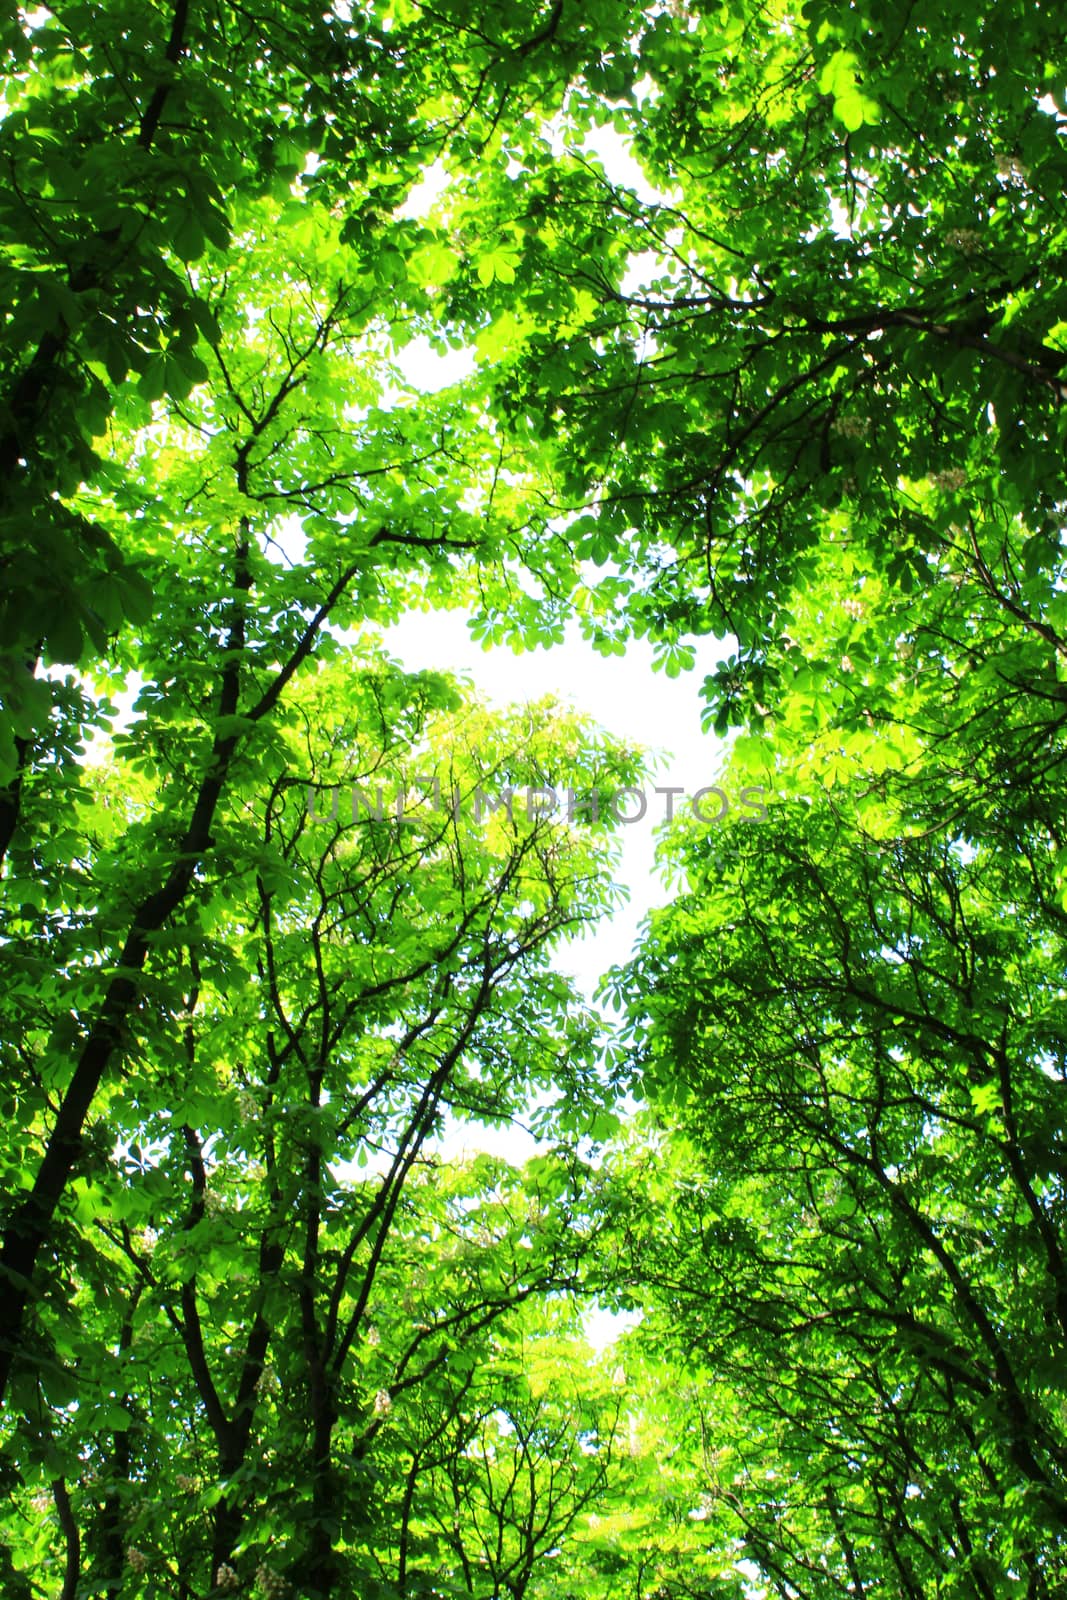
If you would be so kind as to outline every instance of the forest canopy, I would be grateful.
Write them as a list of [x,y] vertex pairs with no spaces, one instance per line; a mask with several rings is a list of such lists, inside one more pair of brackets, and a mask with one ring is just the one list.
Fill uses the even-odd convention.
[[[606,0],[455,4],[56,0],[0,9],[0,1492],[0,1587],[15,1600],[279,1600],[611,1600],[1052,1599],[1067,1580],[1067,1259],[1063,1101],[1067,1059],[1067,605],[1063,474],[1067,388],[1067,24],[1045,0],[979,6]],[[379,633],[401,615],[461,608],[483,643],[550,649],[572,624],[605,656],[647,639],[665,676],[703,670],[704,727],[729,787],[762,786],[767,815],[707,825],[683,807],[661,841],[676,889],[592,1004],[565,974],[561,943],[617,904],[618,821],[501,806],[505,790],[615,791],[644,781],[643,752],[562,703],[495,708],[450,673],[405,671]],[[517,1125],[540,1141],[526,1164],[477,1151],[483,1130]],[[606,1353],[589,1346],[590,1307],[630,1313]]]

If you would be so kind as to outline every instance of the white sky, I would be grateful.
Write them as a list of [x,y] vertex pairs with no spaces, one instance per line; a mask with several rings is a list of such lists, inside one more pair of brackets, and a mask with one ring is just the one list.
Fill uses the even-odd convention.
[[[462,613],[416,613],[383,632],[385,645],[409,670],[446,669],[469,676],[480,696],[501,708],[554,693],[589,715],[611,733],[646,748],[656,756],[654,776],[645,789],[648,805],[645,818],[619,828],[624,853],[616,875],[631,894],[628,904],[584,939],[568,943],[557,964],[577,978],[588,998],[605,968],[629,957],[640,922],[652,904],[662,903],[667,891],[654,866],[655,829],[666,815],[667,797],[653,793],[655,785],[680,787],[688,797],[714,782],[725,749],[721,741],[700,732],[700,683],[717,661],[714,640],[699,643],[696,668],[673,680],[652,669],[652,647],[645,641],[632,641],[624,657],[601,657],[573,625],[563,646],[518,655],[501,646],[487,650],[471,638]],[[626,814],[638,812],[637,800],[620,803]]]

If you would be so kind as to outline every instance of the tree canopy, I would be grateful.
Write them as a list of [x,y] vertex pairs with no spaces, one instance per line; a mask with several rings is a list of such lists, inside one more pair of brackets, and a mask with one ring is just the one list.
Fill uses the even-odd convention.
[[[1054,1597],[1065,1579],[1067,1260],[1064,1226],[1067,623],[1062,532],[1067,342],[1067,28],[1053,7],[612,0],[546,5],[56,0],[0,12],[0,921],[4,1591],[19,1599],[463,1596],[473,1600]],[[616,824],[546,815],[518,798],[543,786],[583,795],[642,782],[641,753],[561,704],[492,709],[446,672],[405,672],[376,631],[404,613],[462,606],[483,642],[550,648],[571,621],[605,655],[647,637],[666,675],[696,670],[728,778],[773,793],[766,820],[676,818],[662,845],[679,887],[602,990],[615,1026],[560,971],[560,941],[615,905]],[[530,1125],[540,1152],[525,1165],[477,1152],[481,1129]],[[637,1322],[599,1359],[582,1320],[594,1303]]]

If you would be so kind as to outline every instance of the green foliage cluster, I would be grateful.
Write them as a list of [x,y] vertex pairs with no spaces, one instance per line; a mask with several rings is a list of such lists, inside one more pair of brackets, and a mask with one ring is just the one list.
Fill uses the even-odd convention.
[[[1067,35],[1052,6],[675,0],[452,4],[57,0],[0,10],[0,1007],[0,1390],[3,1396],[4,1591],[19,1599],[468,1596],[468,1600],[828,1600],[831,1595],[1051,1600],[1065,1584],[1067,1277],[1064,1204],[1067,631],[1062,530],[1067,356]],[[483,641],[549,647],[572,619],[605,655],[647,637],[668,676],[705,664],[706,727],[730,738],[730,777],[777,793],[765,826],[675,824],[664,847],[684,886],[607,989],[625,1015],[616,1041],[551,964],[554,947],[613,906],[611,829],[457,805],[376,808],[411,773],[462,801],[512,785],[610,789],[640,780],[637,753],[553,703],[491,713],[445,673],[403,673],[373,631],[408,610],[464,606]],[[442,1150],[521,1121],[543,1140],[527,1165]],[[593,1299],[642,1319],[600,1363],[583,1340],[581,1308]],[[466,361],[469,377],[419,393],[402,352]]]

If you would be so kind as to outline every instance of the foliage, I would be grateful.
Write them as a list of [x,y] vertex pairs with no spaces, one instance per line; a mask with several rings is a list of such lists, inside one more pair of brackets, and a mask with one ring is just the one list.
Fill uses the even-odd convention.
[[811,1596],[851,1585],[905,1593],[1012,1593],[1011,1571],[1026,1573],[1031,1594],[1057,1591],[1064,1533],[1062,1340],[1067,1336],[1061,1184],[1062,914],[1023,889],[1049,872],[1048,850],[968,854],[938,838],[863,842],[851,819],[826,807],[781,804],[772,826],[686,840],[692,891],[655,920],[634,985],[648,1000],[640,1034],[648,1097],[693,1140],[682,1147],[668,1225],[644,1216],[630,1230],[636,1271],[657,1287],[662,1319],[651,1339],[713,1373],[713,1415],[735,1395],[745,1414],[746,1439],[729,1439],[716,1477],[751,1558],[765,1574]]
[[[1063,1234],[1064,620],[1064,25],[1048,6],[756,4],[337,5],[56,2],[0,19],[0,282],[0,962],[3,971],[0,1362],[10,1534],[0,1576],[12,1595],[335,1596],[605,1597],[1050,1596],[1063,1586],[1066,1295]],[[640,776],[636,754],[555,705],[490,713],[443,673],[405,674],[379,650],[373,628],[410,609],[461,605],[483,641],[551,646],[572,617],[605,654],[648,636],[667,675],[702,666],[709,729],[732,736],[731,777],[778,791],[767,824],[675,825],[666,854],[687,884],[614,984],[630,1035],[628,1065],[550,962],[559,940],[612,906],[610,833],[485,804],[507,787],[615,787]],[[440,1155],[446,1133],[530,1120],[543,1148],[527,1167]],[[582,1344],[579,1308],[590,1295],[645,1318],[602,1366]],[[420,393],[409,356],[469,375]],[[608,1153],[627,1087],[646,1105]]]
[[604,1112],[590,1019],[545,961],[551,944],[610,905],[604,829],[575,830],[495,805],[504,786],[632,781],[634,756],[552,707],[493,718],[439,674],[405,675],[375,649],[366,627],[410,604],[497,603],[572,562],[524,508],[537,453],[504,437],[486,412],[482,380],[418,403],[394,356],[416,336],[438,351],[467,342],[487,319],[479,297],[446,316],[439,285],[457,272],[482,285],[488,275],[404,202],[435,159],[465,160],[577,93],[603,21],[591,15],[556,43],[559,13],[436,15],[385,6],[367,18],[297,6],[204,10],[65,6],[9,21],[2,132],[11,180],[0,223],[12,313],[4,324],[3,900],[5,1191],[0,1355],[9,1405],[7,1482],[18,1502],[8,1579],[80,1594],[278,1592],[290,1579],[323,1596],[348,1580],[365,1536],[369,1476],[341,1470],[382,1428],[354,1356],[384,1285],[402,1277],[419,1242],[483,1225],[483,1179],[471,1173],[455,1199],[424,1183],[433,1141],[456,1119],[498,1123],[533,1114],[564,1152],[540,1177],[557,1202],[535,1241],[505,1231],[490,1250],[432,1256],[433,1304],[393,1336],[383,1395],[430,1381],[531,1294],[574,1288],[583,1248],[565,1218],[577,1147]]

